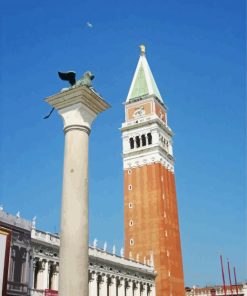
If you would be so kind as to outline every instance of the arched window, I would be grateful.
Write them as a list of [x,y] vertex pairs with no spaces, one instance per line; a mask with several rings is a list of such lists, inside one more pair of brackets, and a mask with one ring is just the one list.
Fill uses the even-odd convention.
[[129,140],[130,145],[130,149],[134,149],[134,140],[135,139],[131,138]]
[[141,137],[142,142],[142,146],[146,146],[146,137],[147,136],[143,135]]
[[138,136],[137,135],[135,139],[136,141],[136,147],[139,148],[140,146],[140,137]]
[[148,145],[151,145],[152,143],[152,137],[151,133],[148,133],[147,136],[148,141]]

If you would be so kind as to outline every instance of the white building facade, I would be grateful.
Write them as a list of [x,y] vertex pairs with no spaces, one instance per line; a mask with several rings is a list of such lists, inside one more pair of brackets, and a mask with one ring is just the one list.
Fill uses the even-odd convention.
[[223,286],[216,286],[200,288],[199,287],[187,288],[186,289],[186,296],[223,296],[227,295],[234,296],[247,296],[247,284],[238,284],[237,286],[233,285],[232,287],[230,286],[226,286],[226,294]]
[[[44,296],[56,295],[58,290],[59,276],[59,250],[60,240],[58,235],[37,230],[35,226],[35,220],[29,221],[17,216],[10,215],[1,210],[0,213],[0,226],[10,229],[14,227],[18,227],[18,231],[22,234],[21,227],[25,225],[25,235],[28,239],[23,240],[21,246],[25,255],[19,262],[13,257],[16,253],[16,244],[20,245],[19,239],[11,245],[11,250],[9,266],[8,285],[7,295],[15,296],[19,295]],[[102,249],[97,246],[97,240],[95,240],[93,246],[89,246],[89,266],[88,270],[89,282],[89,296],[155,296],[155,278],[156,274],[154,270],[152,259],[146,260],[145,263],[138,262],[131,258],[129,259],[123,257],[124,252],[121,249],[121,254],[117,256],[115,246],[112,250],[112,253],[108,252],[105,244]],[[18,269],[21,275],[16,276]],[[17,282],[13,281],[16,278],[21,280]],[[20,240],[23,234],[19,236]]]
[[[89,246],[89,296],[131,296],[135,295],[150,296],[155,296],[155,273],[151,261],[148,261],[149,265],[145,265],[139,262],[116,255],[113,247],[113,253],[107,252],[106,247],[102,248],[98,248],[95,241],[93,246]],[[33,228],[31,232],[32,253],[32,267],[30,279],[31,287],[31,295],[43,295],[46,289],[54,290],[58,290],[59,270],[59,260],[58,256],[59,250],[59,235],[42,232]]]

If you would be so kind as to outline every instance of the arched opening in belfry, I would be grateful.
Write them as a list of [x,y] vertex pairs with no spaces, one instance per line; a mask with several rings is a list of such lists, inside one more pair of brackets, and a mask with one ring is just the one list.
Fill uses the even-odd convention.
[[139,148],[140,146],[140,137],[138,136],[137,135],[135,139],[136,141],[136,147]]
[[142,146],[146,146],[146,135],[143,135],[141,136]]
[[134,149],[134,140],[135,139],[131,138],[129,140],[130,145],[130,149]]
[[151,145],[152,143],[152,137],[151,133],[148,133],[147,136],[148,141],[148,145]]

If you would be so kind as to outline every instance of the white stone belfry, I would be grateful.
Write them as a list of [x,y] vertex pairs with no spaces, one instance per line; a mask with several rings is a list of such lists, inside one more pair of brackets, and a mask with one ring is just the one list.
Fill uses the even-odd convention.
[[86,86],[79,86],[56,94],[44,100],[56,109],[63,119],[64,125],[65,140],[64,157],[63,185],[61,217],[60,258],[59,296],[88,296],[88,142],[91,125],[96,116],[110,107],[93,89]]

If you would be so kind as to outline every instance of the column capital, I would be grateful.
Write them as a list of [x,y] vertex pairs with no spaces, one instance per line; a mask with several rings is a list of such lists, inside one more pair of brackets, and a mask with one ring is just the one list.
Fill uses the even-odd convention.
[[93,271],[91,272],[89,272],[89,281],[91,282],[95,280],[97,280],[97,274]]
[[122,277],[117,276],[116,278],[116,282],[119,287],[123,286],[124,284],[124,278]]
[[111,106],[103,100],[93,89],[86,86],[79,86],[59,93],[45,99],[45,101],[57,110],[63,119],[64,123],[64,130],[71,126],[79,128],[80,127],[85,127],[88,129],[90,129],[92,123],[98,114],[108,109]]

